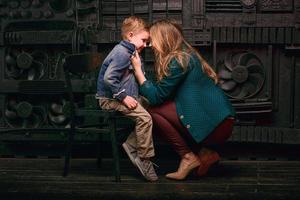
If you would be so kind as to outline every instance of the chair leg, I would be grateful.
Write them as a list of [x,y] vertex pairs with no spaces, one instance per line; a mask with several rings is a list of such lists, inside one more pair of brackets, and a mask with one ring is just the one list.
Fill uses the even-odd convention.
[[102,164],[102,147],[101,149],[102,145],[101,146],[102,139],[102,135],[100,134],[98,134],[98,138],[97,149],[97,167],[100,168],[101,168]]
[[68,138],[66,146],[65,159],[63,175],[65,178],[68,175],[70,166],[70,162],[72,151],[73,142],[74,138],[74,130],[75,132],[74,128],[72,131],[72,129],[69,131]]
[[114,161],[115,174],[115,178],[116,182],[120,182],[121,181],[120,176],[120,166],[118,150],[116,136],[116,121],[114,117],[111,117],[109,121],[109,127],[110,127],[112,148]]

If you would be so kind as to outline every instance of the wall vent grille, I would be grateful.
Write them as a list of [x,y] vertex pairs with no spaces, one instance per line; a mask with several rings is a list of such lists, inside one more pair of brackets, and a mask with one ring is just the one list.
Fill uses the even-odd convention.
[[225,13],[235,13],[242,12],[242,6],[240,2],[240,0],[206,0],[206,4],[205,5],[207,14],[208,13],[214,13],[218,12]]

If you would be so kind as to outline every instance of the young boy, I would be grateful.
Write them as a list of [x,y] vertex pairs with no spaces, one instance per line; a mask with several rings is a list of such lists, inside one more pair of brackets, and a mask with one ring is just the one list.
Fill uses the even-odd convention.
[[152,120],[150,115],[141,105],[137,100],[139,88],[135,78],[133,68],[131,64],[131,58],[136,52],[140,52],[144,48],[145,48],[149,38],[149,28],[143,19],[133,16],[124,19],[121,27],[122,41],[114,47],[112,51],[108,55],[103,62],[102,66],[99,73],[97,85],[97,94],[99,98],[99,104],[102,109],[111,109],[119,111],[135,121],[136,125],[134,130],[122,145],[131,161],[139,170],[146,179],[150,181],[156,181],[158,178],[156,174],[150,158],[154,156],[154,149],[152,135]]

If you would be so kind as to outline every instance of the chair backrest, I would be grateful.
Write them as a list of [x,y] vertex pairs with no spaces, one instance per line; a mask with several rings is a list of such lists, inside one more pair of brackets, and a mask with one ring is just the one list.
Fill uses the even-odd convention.
[[65,93],[65,85],[64,81],[57,80],[57,81],[42,80],[38,80],[32,81],[24,80],[26,81],[19,81],[17,87],[20,94],[61,94]]
[[[98,68],[101,64],[103,60],[103,58],[102,54],[95,52],[88,52],[86,53],[71,54],[62,59],[62,64],[65,70],[65,74],[66,72],[77,73],[85,73],[93,71]],[[20,81],[18,85],[18,91],[22,94],[60,94],[65,92],[65,85],[64,81],[59,80],[55,81],[43,80],[37,80],[33,81]]]
[[73,89],[69,72],[76,74],[83,73],[91,72],[98,68],[102,62],[103,60],[102,54],[98,53],[92,53],[88,52],[86,53],[82,53],[67,55],[62,61],[62,65],[64,69],[64,73],[66,85],[66,91],[69,97],[70,105],[71,130],[73,127],[74,129],[75,117],[75,109],[76,107],[74,99]]
[[103,58],[102,54],[96,52],[90,53],[92,52],[87,52],[89,53],[84,53],[72,54],[65,57],[63,62],[63,66],[66,72],[67,71],[68,71],[72,73],[85,73],[93,71],[99,67],[103,60]]

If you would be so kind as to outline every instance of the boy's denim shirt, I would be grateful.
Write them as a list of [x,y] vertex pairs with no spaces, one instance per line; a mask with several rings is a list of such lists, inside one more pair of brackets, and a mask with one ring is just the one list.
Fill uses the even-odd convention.
[[122,101],[127,95],[136,98],[138,97],[139,87],[134,75],[134,70],[131,64],[131,57],[135,51],[135,45],[127,41],[123,40],[118,44],[117,44],[104,60],[99,73],[97,84],[97,97],[104,97],[116,99]]

